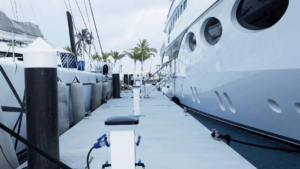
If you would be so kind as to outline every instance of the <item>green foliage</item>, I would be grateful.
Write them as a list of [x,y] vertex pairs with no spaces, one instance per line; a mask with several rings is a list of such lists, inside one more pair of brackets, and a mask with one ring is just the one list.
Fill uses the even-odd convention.
[[158,52],[157,51],[155,48],[151,48],[149,47],[150,45],[146,39],[145,38],[142,42],[140,39],[140,41],[137,45],[139,49],[142,54],[142,57],[145,61],[145,59],[149,59],[150,57],[148,56],[156,56],[154,55]]
[[[72,53],[72,49],[69,45],[63,48],[63,49],[71,53]],[[80,55],[77,51],[77,56],[81,56]]]
[[142,56],[139,49],[137,48],[131,49],[131,52],[129,52],[125,51],[124,54],[128,56],[130,58],[134,60],[134,62],[135,62],[141,59],[141,55]]
[[136,61],[137,61],[141,59],[141,54],[138,48],[134,48],[133,50],[132,48],[130,52],[124,51],[124,54],[128,56],[130,58],[134,60],[135,68],[134,66],[134,71],[136,71]]
[[82,29],[81,32],[77,33],[76,36],[78,40],[76,43],[76,51],[82,55],[83,57],[83,54],[86,50],[86,46],[92,44],[93,37],[89,31],[87,30],[89,29]]
[[116,62],[126,56],[124,55],[126,54],[122,54],[116,51],[111,51],[111,55],[114,60],[114,64],[115,66]]
[[[137,47],[141,54],[141,59],[140,57],[139,61],[143,62],[150,58],[151,56],[155,56],[155,55],[157,52],[158,51],[154,48],[150,48],[150,45],[146,39],[142,40],[144,41],[139,40],[139,43],[136,45],[139,47]],[[143,70],[143,63],[142,65],[142,72]]]
[[112,62],[108,59],[109,57],[110,55],[111,57],[111,53],[103,53],[102,55],[102,59],[106,62],[107,60],[110,64]]
[[98,61],[102,60],[102,57],[96,53],[97,54],[92,55],[92,59],[95,60],[100,60]]
[[63,48],[63,49],[69,52],[72,52],[72,50],[70,46],[69,45]]

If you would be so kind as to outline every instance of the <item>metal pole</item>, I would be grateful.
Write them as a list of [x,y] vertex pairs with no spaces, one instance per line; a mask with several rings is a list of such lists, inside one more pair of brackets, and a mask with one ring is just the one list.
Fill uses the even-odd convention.
[[[31,45],[24,54],[24,62],[25,84],[26,107],[27,137],[28,141],[32,143],[42,150],[46,152],[57,160],[60,158],[59,153],[58,119],[57,80],[57,65],[56,52],[41,38],[37,38]],[[28,168],[33,169],[39,169],[43,168],[52,169],[59,169],[60,167],[50,161],[35,151],[30,147],[28,147]]]
[[15,44],[14,39],[14,34],[12,30],[12,41],[13,55],[13,62],[15,62],[15,47],[14,49]]
[[10,46],[7,53],[6,54],[4,58],[6,58],[11,48],[11,46]]
[[76,64],[78,60],[77,56],[78,58],[76,50],[75,39],[73,25],[72,17],[70,13],[68,11],[67,13],[68,24],[69,30],[70,41],[71,45],[72,53],[74,53],[75,57],[75,60]]

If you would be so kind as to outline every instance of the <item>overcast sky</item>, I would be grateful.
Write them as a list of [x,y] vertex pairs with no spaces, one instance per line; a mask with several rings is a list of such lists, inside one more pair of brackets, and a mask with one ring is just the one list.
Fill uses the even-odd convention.
[[[91,0],[102,46],[104,52],[109,52],[112,50],[122,52],[136,46],[140,39],[147,39],[152,47],[157,49],[159,54],[165,35],[163,32],[168,11],[171,4],[170,0]],[[48,41],[62,47],[66,46],[70,44],[69,39],[68,28],[66,16],[66,7],[63,0],[0,0],[0,4],[1,8],[10,18],[14,19],[11,2],[16,2],[19,21],[29,21],[38,24],[43,34]],[[75,0],[70,0],[71,5],[76,27],[79,29],[85,28],[84,22],[81,16]],[[160,64],[160,56],[158,55],[152,59],[152,64],[150,59],[144,63],[144,70],[150,71],[150,65],[152,65],[152,73],[155,69],[155,65]],[[122,58],[123,72],[133,71],[134,66],[133,61],[128,58]],[[89,23],[87,18],[87,14],[85,9],[84,0],[77,0],[86,23],[89,28]],[[93,33],[96,38],[96,34],[91,14],[89,9],[88,0],[86,0],[88,9],[88,13],[92,26]],[[100,51],[97,39],[95,39],[95,44],[98,51]],[[141,69],[140,62],[137,65],[137,70]],[[69,9],[69,0],[64,0],[67,4]],[[32,5],[33,11],[31,10],[30,1]]]

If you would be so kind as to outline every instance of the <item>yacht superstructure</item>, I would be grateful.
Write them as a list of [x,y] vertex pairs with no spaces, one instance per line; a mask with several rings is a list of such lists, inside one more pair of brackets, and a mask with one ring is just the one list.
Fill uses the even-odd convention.
[[170,78],[166,84],[173,90],[169,97],[177,97],[182,105],[189,109],[223,122],[295,144],[300,144],[299,125],[300,116],[299,83],[299,59],[298,55],[300,51],[297,41],[300,37],[299,29],[300,23],[297,19],[297,12],[300,6],[300,2],[296,0],[173,0],[166,23],[165,32],[167,36],[161,49],[162,64],[172,59],[169,69]]

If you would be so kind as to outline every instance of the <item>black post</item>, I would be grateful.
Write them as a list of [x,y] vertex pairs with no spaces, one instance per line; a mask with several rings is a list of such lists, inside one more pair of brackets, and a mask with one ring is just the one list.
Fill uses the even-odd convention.
[[[58,124],[58,111],[57,88],[57,66],[56,53],[43,39],[39,38],[26,50],[24,57],[25,86],[26,102],[27,140],[59,161],[59,147]],[[52,169],[59,169],[59,167],[35,151],[30,147],[28,147],[28,168],[33,169],[39,169],[43,168]]]
[[69,30],[70,41],[71,45],[72,53],[74,53],[76,61],[76,64],[78,60],[77,59],[77,55],[75,43],[74,31],[73,26],[72,16],[67,10],[66,14],[67,13],[68,24]]
[[114,70],[112,76],[113,80],[112,78],[113,84],[113,98],[120,98],[120,77],[119,72],[118,70]]

